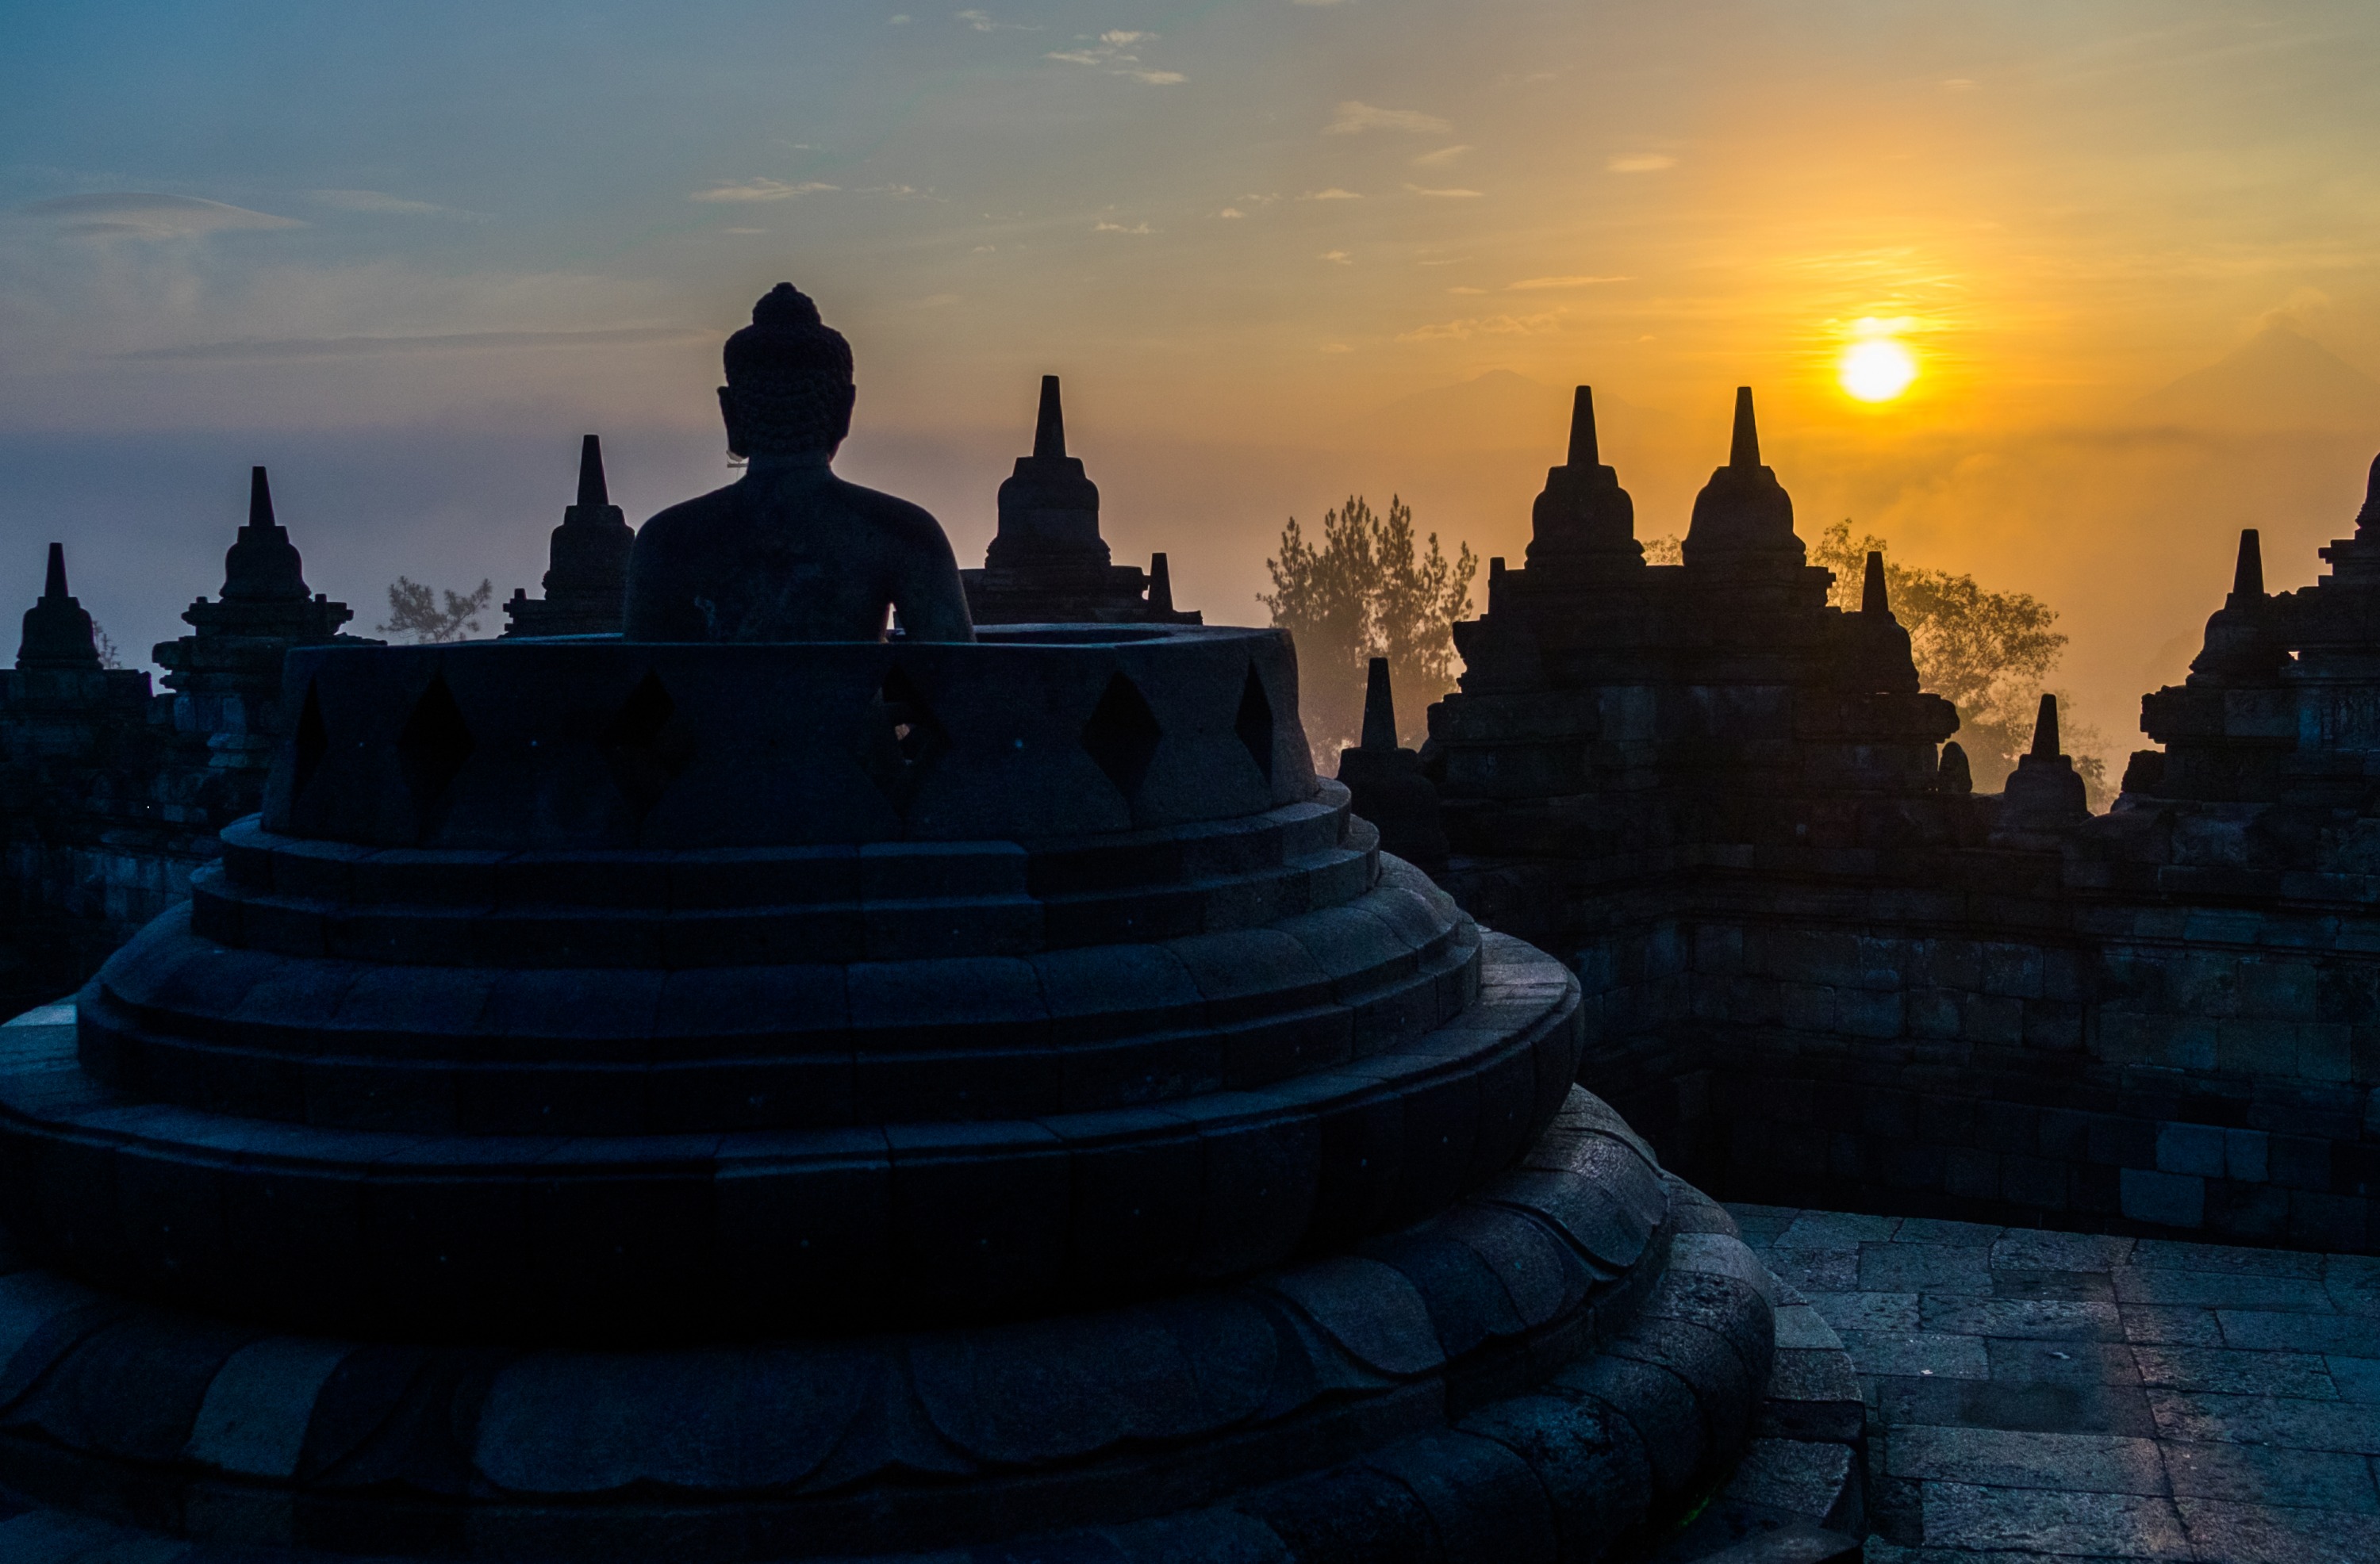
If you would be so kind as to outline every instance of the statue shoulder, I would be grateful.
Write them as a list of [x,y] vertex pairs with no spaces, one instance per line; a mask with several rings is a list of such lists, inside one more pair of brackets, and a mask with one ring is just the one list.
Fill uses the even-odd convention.
[[948,537],[938,519],[922,506],[899,497],[836,478],[832,479],[841,503],[853,513],[912,547],[931,543],[947,551]]
[[649,552],[655,548],[676,551],[703,546],[734,522],[737,513],[731,485],[667,507],[649,518],[638,531],[637,548]]

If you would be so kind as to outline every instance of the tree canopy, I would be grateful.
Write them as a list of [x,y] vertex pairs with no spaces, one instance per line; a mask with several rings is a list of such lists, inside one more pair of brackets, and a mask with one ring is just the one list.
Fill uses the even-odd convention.
[[468,595],[444,589],[443,609],[432,588],[400,576],[388,588],[389,620],[375,628],[383,635],[410,637],[417,644],[444,643],[462,639],[467,633],[477,633],[480,627],[479,616],[488,611],[492,598],[492,581],[485,580]]
[[1360,732],[1367,661],[1376,655],[1389,658],[1403,744],[1415,746],[1426,731],[1426,709],[1454,686],[1457,659],[1451,626],[1471,612],[1470,588],[1479,563],[1465,542],[1450,561],[1433,532],[1417,547],[1410,507],[1394,495],[1384,516],[1356,494],[1324,516],[1319,546],[1308,540],[1294,516],[1284,525],[1278,556],[1266,562],[1275,590],[1259,596],[1276,624],[1292,632],[1299,656],[1301,708],[1308,737],[1324,770]]
[[[1894,614],[1910,633],[1913,656],[1925,687],[1949,699],[1959,709],[1962,726],[1956,737],[1967,754],[1978,788],[1995,790],[2030,744],[2039,698],[2070,638],[2053,628],[2058,612],[2028,593],[1987,590],[1970,575],[1897,564],[1881,537],[1853,534],[1848,518],[1830,526],[1809,549],[1809,561],[1835,572],[1832,604],[1848,612],[1858,608],[1866,555],[1871,551],[1884,552],[1886,586]],[[2061,728],[2096,809],[2107,794],[2104,758],[2085,751],[2103,742],[2095,730],[2070,719]],[[2061,696],[2061,709],[2073,703]]]

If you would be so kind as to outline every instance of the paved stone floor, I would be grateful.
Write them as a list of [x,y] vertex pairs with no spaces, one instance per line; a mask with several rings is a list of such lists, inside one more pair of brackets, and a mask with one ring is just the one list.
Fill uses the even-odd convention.
[[1869,1564],[2017,1564],[2021,1561],[2153,1558],[2219,1564],[2380,1564],[2380,1259],[1732,1205],[1746,1241],[1839,1331],[1859,1372],[1869,1412]]

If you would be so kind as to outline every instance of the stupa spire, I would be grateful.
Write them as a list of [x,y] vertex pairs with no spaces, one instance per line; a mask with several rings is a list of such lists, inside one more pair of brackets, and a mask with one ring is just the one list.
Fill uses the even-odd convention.
[[1791,502],[1770,468],[1762,464],[1751,387],[1737,388],[1730,457],[1697,495],[1682,554],[1688,566],[1722,564],[1731,571],[1773,576],[1779,570],[1799,570],[1807,560],[1803,546],[1793,531]]
[[1526,556],[1531,568],[1572,569],[1642,568],[1643,548],[1634,537],[1633,500],[1619,485],[1615,469],[1601,463],[1591,386],[1577,385],[1575,391],[1565,465],[1549,468],[1547,484],[1534,504],[1532,539]]
[[1359,747],[1367,751],[1393,751],[1399,748],[1398,732],[1395,719],[1389,661],[1384,657],[1374,657],[1368,660],[1366,698]]
[[2380,531],[2380,455],[2375,455],[2368,474],[2366,498],[2356,517],[2356,527],[2359,534],[2367,529]]
[[1590,468],[1600,465],[1598,441],[1590,385],[1578,385],[1575,390],[1567,460],[1567,465],[1573,468]]
[[1151,557],[1148,602],[1150,617],[1154,619],[1160,615],[1171,615],[1175,612],[1171,587],[1169,560],[1166,552],[1154,552]]
[[21,670],[36,668],[94,669],[101,667],[92,620],[69,593],[62,543],[53,541],[48,545],[44,589],[38,601],[23,615],[23,633],[16,665]]
[[1736,394],[1730,466],[1738,469],[1755,468],[1762,467],[1751,386],[1739,386]]
[[1872,550],[1866,553],[1861,608],[1862,614],[1890,617],[1882,552]]
[[[988,569],[1054,568],[1082,576],[1075,587],[1103,587],[1111,554],[1099,529],[1099,489],[1087,476],[1082,460],[1067,455],[1059,376],[1041,376],[1032,455],[1016,458],[1014,472],[998,491],[999,529],[986,552]],[[1141,588],[1135,579],[1132,590],[1135,600]]]
[[1067,455],[1062,403],[1060,376],[1052,374],[1042,376],[1033,455],[1038,460],[1062,459]]
[[2035,729],[2029,753],[2035,758],[2054,758],[2062,754],[2059,733],[2058,701],[2054,694],[2045,693],[2040,699]]
[[277,523],[266,467],[252,467],[248,520],[225,555],[225,577],[221,595],[225,600],[248,602],[304,601],[310,597],[302,574],[302,562],[285,529]]
[[581,507],[604,507],[610,504],[604,467],[599,434],[589,433],[583,437],[579,468],[577,504]]
[[2234,582],[2231,590],[2234,597],[2262,598],[2265,594],[2259,529],[2242,528],[2236,560]]

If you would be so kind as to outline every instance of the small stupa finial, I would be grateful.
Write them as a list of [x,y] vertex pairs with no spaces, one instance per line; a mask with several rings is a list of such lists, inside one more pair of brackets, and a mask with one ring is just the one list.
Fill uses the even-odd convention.
[[1739,468],[1756,468],[1762,465],[1751,387],[1741,386],[1737,388],[1730,466]]
[[1052,374],[1042,376],[1033,455],[1037,459],[1064,458],[1066,453],[1059,376]]
[[67,600],[69,595],[62,542],[53,541],[48,544],[45,582],[42,597],[43,600],[57,601]]
[[1953,794],[1968,794],[1973,792],[1972,766],[1963,747],[1953,740],[1944,744],[1939,754],[1936,791]]
[[1862,599],[1862,614],[1890,616],[1882,551],[1871,550],[1866,553]]
[[2062,753],[2059,735],[2058,701],[2054,694],[2045,693],[2041,697],[2030,755],[2044,758],[2055,758]]
[[577,504],[583,507],[604,507],[610,504],[600,436],[590,433],[583,437],[579,469]]
[[2262,598],[2265,594],[2259,529],[2251,527],[2241,529],[2232,589],[2233,597]]
[[1151,557],[1148,601],[1150,617],[1175,613],[1170,582],[1170,566],[1167,552],[1155,551]]
[[2359,532],[2366,528],[2380,530],[2380,455],[2375,455],[2369,470],[2365,501],[2355,519]]
[[1580,384],[1575,390],[1567,460],[1567,465],[1573,468],[1592,467],[1600,465],[1597,431],[1595,419],[1591,387]]
[[1399,748],[1389,661],[1386,657],[1374,657],[1368,660],[1366,687],[1360,746],[1366,751],[1393,751]]
[[254,466],[251,474],[251,489],[248,522],[249,527],[269,530],[277,529],[266,468],[262,466]]

